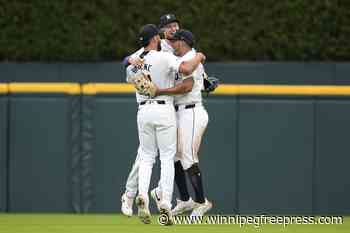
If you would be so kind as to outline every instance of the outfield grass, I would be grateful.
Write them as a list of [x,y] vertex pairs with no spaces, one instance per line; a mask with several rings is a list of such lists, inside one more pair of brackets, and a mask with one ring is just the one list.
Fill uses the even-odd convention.
[[264,225],[258,228],[248,225],[241,227],[237,225],[175,225],[167,227],[157,224],[157,216],[153,217],[153,222],[149,225],[142,224],[137,217],[128,218],[121,215],[104,215],[100,214],[96,215],[91,214],[81,215],[51,214],[0,214],[0,233],[120,233],[136,233],[138,232],[143,233],[150,232],[154,233],[165,232],[196,232],[200,233],[243,232],[264,232],[275,233],[279,232],[308,233],[332,233],[336,232],[345,233],[350,233],[350,217],[344,217],[344,221],[342,225],[289,225],[285,228],[281,225]]

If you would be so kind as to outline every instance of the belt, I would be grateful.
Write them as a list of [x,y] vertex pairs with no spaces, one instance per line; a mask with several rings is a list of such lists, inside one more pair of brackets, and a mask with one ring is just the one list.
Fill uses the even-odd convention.
[[[183,109],[188,109],[193,108],[197,105],[195,104],[190,104],[188,105],[184,105]],[[179,109],[179,105],[175,105],[175,111],[178,111]]]
[[148,100],[144,101],[141,101],[139,105],[143,105],[147,103],[154,103],[161,104],[165,104],[167,103],[163,100]]

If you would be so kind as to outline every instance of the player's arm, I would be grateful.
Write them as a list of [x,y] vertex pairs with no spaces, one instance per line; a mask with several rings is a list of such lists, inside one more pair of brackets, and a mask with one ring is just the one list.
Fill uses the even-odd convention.
[[194,83],[193,77],[189,77],[185,79],[181,83],[173,87],[164,89],[157,89],[156,94],[157,95],[175,95],[184,94],[189,92],[192,90]]
[[193,72],[198,66],[202,61],[203,64],[206,58],[204,54],[199,52],[200,53],[196,53],[196,56],[193,58],[189,60],[185,61],[182,62],[179,67],[179,72],[185,75],[189,75],[193,73]]
[[122,62],[122,65],[124,65],[124,67],[128,67],[130,65],[137,65],[142,64],[143,61],[144,60],[138,57],[137,57],[128,56],[124,58]]
[[136,71],[135,66],[133,65],[129,65],[126,69],[126,82],[131,83],[133,83],[133,79],[135,75]]
[[[136,68],[139,66],[142,64],[143,64],[143,59],[140,58],[140,53],[141,55],[144,51],[143,47],[131,55],[125,58],[124,59],[122,63],[126,68],[126,80],[128,83],[132,83],[133,81],[132,79],[135,75],[138,69]],[[129,63],[129,61],[134,61],[136,62]]]
[[140,54],[144,51],[144,48],[142,47],[131,55],[125,57],[122,61],[122,63],[126,69],[129,65],[137,65],[141,63],[142,63],[142,59],[135,55]]
[[175,87],[164,89],[157,89],[156,94],[157,95],[171,95],[184,94],[189,92],[192,90],[194,83],[193,76],[192,76],[194,71],[198,66],[201,62],[205,60],[205,56],[201,53],[197,53],[195,57],[191,59],[186,61],[178,62],[176,57],[172,55],[169,56],[169,63],[172,68],[173,66],[173,70],[177,71],[187,76],[182,79],[184,79],[182,83],[175,86]]
[[129,61],[130,56],[126,56],[122,61],[122,65],[126,68],[131,64]]

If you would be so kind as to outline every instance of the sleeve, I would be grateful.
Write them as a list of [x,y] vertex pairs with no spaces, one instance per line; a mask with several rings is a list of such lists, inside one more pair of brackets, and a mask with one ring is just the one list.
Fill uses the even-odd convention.
[[132,78],[134,77],[137,72],[137,68],[136,70],[135,67],[133,65],[129,65],[126,69],[126,82],[130,83],[132,82]]
[[135,58],[141,54],[144,50],[143,46],[142,48],[141,48],[132,54],[128,56],[127,56],[123,59],[122,64],[126,68],[130,65],[129,60],[131,58]]
[[130,64],[129,61],[130,56],[127,56],[123,59],[122,64],[126,69]]
[[131,58],[135,58],[141,54],[143,53],[144,49],[143,47],[141,48],[135,52],[131,55],[130,56]]
[[142,47],[131,55],[123,59],[122,65],[123,63],[126,69],[126,82],[131,83],[132,77],[137,73],[137,69],[132,65],[130,65],[128,61],[130,57],[131,58],[135,58],[141,54],[144,50],[144,48]]
[[204,67],[202,63],[200,63],[196,70],[197,74],[198,77],[202,78],[205,72],[205,71]]

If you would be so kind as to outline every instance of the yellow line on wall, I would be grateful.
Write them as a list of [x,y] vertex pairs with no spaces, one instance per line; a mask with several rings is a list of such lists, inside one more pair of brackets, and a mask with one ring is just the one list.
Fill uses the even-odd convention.
[[78,95],[81,94],[81,89],[80,84],[76,83],[10,83],[9,86],[9,92],[12,93],[62,93],[74,95]]
[[[342,96],[350,95],[350,86],[336,86],[306,85],[302,86],[294,85],[238,85],[238,91],[240,95],[285,95],[317,95],[321,96],[326,95],[338,95]],[[219,87],[217,91],[220,91]]]
[[210,94],[213,95],[239,95],[240,91],[239,86],[240,88],[240,85],[226,84],[220,84],[215,91]]
[[[350,95],[350,86],[336,86],[314,85],[249,85],[222,84],[211,94],[214,95],[308,95],[325,95],[346,96]],[[108,93],[114,94],[123,93],[134,93],[135,90],[132,84],[114,83],[92,83],[83,85],[82,93],[90,95]]]
[[2,83],[0,83],[0,94],[7,94],[8,92],[8,84]]
[[[0,84],[0,93],[63,93],[75,95],[82,94],[88,95],[103,94],[131,94],[136,92],[132,84],[120,83],[90,83],[81,85],[77,83],[11,83],[9,84]],[[308,96],[312,95],[319,96],[350,96],[350,86],[308,85],[247,85],[225,84],[221,84],[211,95],[293,95]]]
[[82,85],[82,93],[85,94],[90,95],[108,93],[112,93],[110,94],[116,93],[120,94],[121,93],[135,93],[135,89],[132,84],[116,83],[90,83]]

